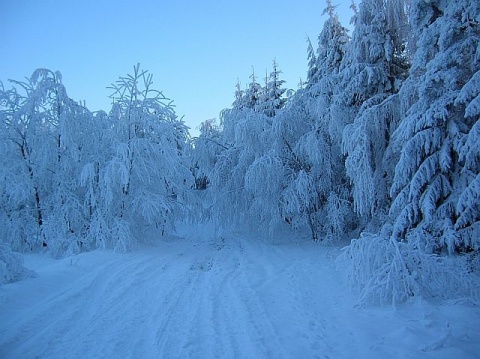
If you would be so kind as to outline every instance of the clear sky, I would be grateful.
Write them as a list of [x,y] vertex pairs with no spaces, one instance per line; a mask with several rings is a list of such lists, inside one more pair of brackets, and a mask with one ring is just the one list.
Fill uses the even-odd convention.
[[[325,5],[325,0],[274,1],[258,0],[225,1],[217,0],[133,0],[129,1],[115,0],[0,0],[0,79],[8,88],[7,79],[23,79],[39,67],[60,71],[69,96],[75,100],[85,100],[89,110],[110,110],[109,91],[106,87],[131,71],[136,63],[153,73],[154,86],[175,102],[177,115],[182,116],[194,135],[200,122],[212,118],[218,118],[221,110],[230,106],[233,100],[237,77],[244,88],[248,84],[253,65],[257,75],[263,79],[266,70],[270,71],[273,58],[277,61],[289,88],[296,89],[300,78],[305,79],[307,70],[306,47],[307,35],[315,45],[326,17],[321,15]],[[334,0],[333,4],[339,4],[337,11],[344,26],[348,25],[351,15],[350,0]]]

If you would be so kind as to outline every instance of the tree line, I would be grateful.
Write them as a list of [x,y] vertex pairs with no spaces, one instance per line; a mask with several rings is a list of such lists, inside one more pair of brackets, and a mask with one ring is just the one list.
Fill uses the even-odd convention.
[[[223,111],[218,126],[205,122],[201,134],[195,142],[194,160],[196,181],[208,186],[211,215],[221,223],[259,226],[271,231],[285,224],[293,228],[308,228],[314,241],[334,241],[346,236],[353,239],[343,256],[350,264],[350,280],[360,286],[365,300],[401,302],[418,293],[474,293],[466,272],[478,272],[480,240],[480,164],[479,127],[480,107],[479,4],[468,1],[443,2],[433,1],[363,0],[358,7],[353,5],[352,34],[340,23],[332,3],[328,1],[324,13],[327,17],[315,47],[309,39],[307,46],[308,69],[306,82],[284,102],[276,64],[273,73],[262,87],[252,74],[250,85],[243,92],[238,86],[233,106]],[[465,262],[449,262],[449,255]]]

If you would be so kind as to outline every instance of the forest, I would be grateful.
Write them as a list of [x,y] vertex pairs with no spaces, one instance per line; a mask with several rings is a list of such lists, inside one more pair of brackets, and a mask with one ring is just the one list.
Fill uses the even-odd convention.
[[0,284],[13,282],[25,276],[21,253],[45,252],[58,259],[97,249],[112,249],[125,253],[140,243],[173,233],[180,222],[195,226],[208,223],[220,228],[247,228],[269,239],[277,230],[307,233],[318,246],[347,244],[337,260],[346,261],[350,285],[360,288],[360,303],[403,303],[416,296],[444,299],[467,298],[478,303],[480,291],[480,2],[467,0],[363,0],[358,6],[352,5],[351,32],[339,22],[333,2],[327,0],[326,20],[316,41],[307,41],[306,64],[307,75],[295,91],[285,88],[280,64],[273,60],[271,71],[262,76],[252,73],[246,87],[238,81],[232,106],[220,112],[219,120],[204,120],[198,137],[192,137],[182,118],[176,114],[174,102],[153,86],[153,76],[138,65],[111,85],[111,110],[94,112],[69,97],[60,72],[39,68],[27,79],[0,84],[0,267]]

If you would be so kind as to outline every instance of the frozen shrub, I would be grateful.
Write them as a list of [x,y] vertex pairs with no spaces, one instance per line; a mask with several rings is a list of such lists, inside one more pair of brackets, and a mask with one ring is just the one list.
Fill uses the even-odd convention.
[[4,244],[0,244],[0,285],[17,281],[27,276],[30,276],[34,273],[27,269],[23,265],[23,259],[21,255],[17,253],[12,252],[8,246]]
[[400,242],[388,235],[376,235],[363,233],[358,239],[352,240],[351,244],[345,248],[339,260],[348,262],[347,272],[350,283],[360,289],[359,305],[365,305],[371,303],[396,304],[408,301],[414,297],[433,298],[441,300],[454,299],[478,302],[480,290],[479,261],[474,254],[458,256],[452,256],[430,253],[426,250],[428,237],[415,233],[411,234],[409,241]]

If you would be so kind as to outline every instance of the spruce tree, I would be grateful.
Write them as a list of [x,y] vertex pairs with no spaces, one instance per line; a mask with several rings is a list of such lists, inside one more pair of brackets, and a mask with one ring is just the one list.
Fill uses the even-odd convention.
[[400,35],[405,34],[406,18],[405,13],[390,15],[398,11],[405,11],[405,6],[395,5],[401,1],[392,2],[383,0],[365,0],[360,5],[352,40],[350,44],[345,62],[341,71],[341,83],[336,98],[337,106],[345,109],[339,113],[347,116],[347,123],[351,121],[345,128],[343,134],[343,148],[346,155],[346,169],[353,185],[354,206],[356,212],[367,220],[372,217],[383,217],[389,205],[388,188],[393,173],[392,160],[385,160],[390,141],[390,137],[399,122],[399,100],[397,94],[403,81],[407,77],[409,65],[405,52],[407,39]]
[[400,239],[419,234],[430,250],[438,250],[445,248],[450,252],[476,250],[480,247],[478,239],[480,212],[478,201],[480,191],[479,182],[479,152],[478,147],[480,110],[479,99],[480,58],[478,51],[480,44],[480,29],[479,24],[480,4],[466,0],[451,2],[437,0],[429,2],[412,1],[412,20],[413,37],[416,41],[416,51],[413,59],[411,75],[400,92],[404,117],[394,135],[394,143],[401,149],[400,158],[396,166],[391,194],[395,199],[390,212],[395,219],[393,235]]

